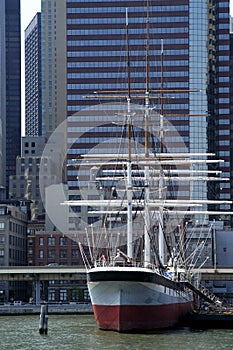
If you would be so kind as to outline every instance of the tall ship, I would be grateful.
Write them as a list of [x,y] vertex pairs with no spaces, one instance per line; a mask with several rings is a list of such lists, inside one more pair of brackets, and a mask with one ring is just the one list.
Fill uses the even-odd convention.
[[[218,171],[206,170],[192,171],[193,164],[200,164],[217,163],[212,154],[168,153],[140,153],[139,146],[135,154],[132,149],[134,142],[129,138],[129,153],[84,155],[79,165],[90,166],[90,183],[88,199],[65,202],[71,206],[87,207],[90,216],[99,217],[98,226],[93,223],[86,235],[86,243],[80,242],[80,249],[87,272],[87,284],[96,321],[99,329],[123,332],[146,332],[178,326],[197,305],[197,300],[199,296],[212,303],[212,299],[205,296],[199,288],[198,274],[199,270],[206,260],[199,262],[199,258],[205,246],[205,242],[201,240],[189,256],[189,223],[196,217],[200,220],[206,221],[206,216],[218,214],[204,209],[206,205],[213,204],[213,200],[167,198],[173,186],[180,187],[181,192],[193,182],[219,180]],[[131,113],[136,114],[135,110],[130,105],[130,112],[125,119],[130,120]],[[195,230],[202,231],[206,224],[199,223]],[[208,234],[213,235],[214,221],[208,230]],[[127,126],[129,137],[132,126],[130,122]],[[218,212],[219,215],[229,214],[229,212]]]
[[[190,222],[206,222],[208,217],[217,213],[208,211],[208,206],[221,203],[216,201],[196,198],[192,192],[194,184],[210,181],[219,181],[219,173],[215,166],[210,170],[209,164],[218,164],[214,154],[206,153],[189,153],[185,144],[174,127],[166,119],[163,108],[163,95],[170,91],[164,90],[161,81],[161,91],[153,91],[149,86],[149,67],[147,66],[145,91],[132,91],[130,87],[130,55],[128,46],[127,58],[128,90],[126,94],[126,103],[122,104],[112,103],[109,108],[115,117],[112,122],[122,128],[122,137],[115,141],[116,151],[110,144],[106,153],[94,152],[81,156],[77,166],[77,171],[89,173],[89,184],[83,199],[64,202],[71,206],[86,207],[89,215],[98,219],[98,226],[93,223],[86,233],[88,239],[80,243],[80,249],[87,271],[87,283],[97,325],[100,329],[122,332],[144,332],[177,326],[185,316],[194,309],[198,294],[204,297],[198,287],[198,282],[194,271],[201,267],[196,257],[200,256],[204,243],[200,241],[190,256],[187,250],[188,242],[187,233]],[[161,107],[159,113],[151,108],[151,101],[154,93],[157,99],[158,92],[161,96]],[[144,105],[134,105],[131,101],[137,97],[144,96]],[[174,142],[180,143],[181,152],[172,152]],[[126,12],[126,43],[128,43],[128,16]],[[149,33],[147,29],[147,51],[148,49]],[[163,47],[161,42],[161,57],[163,54]],[[125,92],[117,92],[122,97]],[[101,91],[98,97],[107,92]],[[218,215],[230,213],[218,212]]]

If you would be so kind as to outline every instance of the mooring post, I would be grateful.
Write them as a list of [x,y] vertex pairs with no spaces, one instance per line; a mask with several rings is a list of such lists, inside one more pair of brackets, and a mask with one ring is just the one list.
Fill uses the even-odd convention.
[[48,331],[48,305],[46,304],[47,305],[42,305],[41,308],[40,318],[39,327],[39,332],[41,335],[43,334],[47,335]]

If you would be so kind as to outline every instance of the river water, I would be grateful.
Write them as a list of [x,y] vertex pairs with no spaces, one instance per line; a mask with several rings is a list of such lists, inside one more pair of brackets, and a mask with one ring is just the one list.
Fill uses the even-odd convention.
[[0,350],[76,350],[140,350],[220,350],[224,349],[229,350],[233,348],[233,329],[228,329],[192,330],[188,328],[158,332],[155,334],[121,334],[114,332],[98,330],[93,315],[63,315],[55,316],[50,315],[48,322],[48,335],[39,335],[39,316],[0,316]]

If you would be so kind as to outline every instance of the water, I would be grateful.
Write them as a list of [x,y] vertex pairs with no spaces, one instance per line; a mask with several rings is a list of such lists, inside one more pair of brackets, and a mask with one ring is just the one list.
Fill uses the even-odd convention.
[[177,330],[162,332],[158,332],[155,334],[120,334],[115,332],[101,331],[97,329],[93,315],[70,315],[54,316],[50,315],[48,325],[48,335],[40,335],[38,330],[39,328],[39,316],[20,316],[0,317],[0,350],[7,350],[76,350],[135,350],[202,350],[215,350],[232,349],[233,337],[233,329],[219,330],[191,330],[188,328],[184,328]]

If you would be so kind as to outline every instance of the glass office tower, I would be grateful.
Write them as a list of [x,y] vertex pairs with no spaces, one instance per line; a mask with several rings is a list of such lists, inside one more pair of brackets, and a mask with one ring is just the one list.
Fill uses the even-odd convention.
[[7,195],[9,182],[9,176],[15,174],[16,164],[16,157],[21,153],[21,49],[20,26],[20,0],[0,0],[0,82],[1,86],[0,93],[0,104],[1,140],[0,148],[1,154],[0,185],[4,187]]
[[[72,147],[68,156],[70,160],[74,158],[74,153],[84,153],[98,142],[98,132],[102,139],[106,129],[93,130],[80,142],[75,140],[74,132],[76,119],[80,116],[78,112],[83,109],[97,103],[97,99],[93,99],[92,94],[98,92],[112,90],[118,91],[127,90],[126,38],[126,7],[128,14],[128,22],[131,74],[131,89],[146,89],[146,40],[147,4],[149,4],[149,89],[161,89],[161,50],[163,54],[163,88],[172,91],[164,95],[163,108],[164,114],[169,122],[174,125],[184,141],[190,152],[213,152],[226,162],[221,168],[223,177],[230,176],[230,120],[229,97],[229,1],[193,0],[178,0],[174,2],[166,0],[142,1],[88,1],[67,0],[67,111],[70,122],[68,126],[68,141]],[[218,196],[222,199],[230,199],[230,185],[223,182],[219,186],[211,185],[209,189],[205,183],[193,186],[193,197],[197,191],[203,193],[203,198]],[[75,182],[74,169],[70,168],[68,172],[68,183],[70,189],[75,188]],[[159,95],[157,101],[153,100],[153,108],[160,110]],[[109,102],[108,98],[101,98],[101,103]],[[219,209],[229,209],[228,204]],[[178,146],[174,151],[180,151]],[[90,123],[86,117],[86,124]]]
[[37,13],[28,26],[25,31],[25,132],[26,136],[40,136],[42,132],[42,114],[41,107],[42,103],[41,90],[41,79],[42,81],[41,72],[41,13]]
[[[167,125],[173,126],[190,152],[212,152],[225,161],[220,167],[222,177],[230,177],[231,160],[230,155],[230,86],[229,57],[230,33],[229,0],[178,0],[174,2],[167,0],[92,1],[88,0],[42,0],[42,135],[53,132],[58,125],[68,118],[67,129],[68,161],[67,176],[70,199],[78,197],[79,184],[77,180],[77,169],[72,166],[74,159],[98,146],[100,152],[106,150],[109,137],[120,136],[120,127],[113,123],[115,118],[107,106],[110,102],[125,103],[126,99],[109,98],[113,92],[119,95],[128,88],[126,37],[126,16],[128,23],[131,91],[145,91],[148,86],[150,90],[160,90],[150,102],[150,108],[159,115],[162,109]],[[192,192],[193,198],[197,198],[197,193],[202,193],[203,199],[210,198],[231,199],[231,184],[223,182],[210,184],[201,183],[193,185]],[[149,64],[148,85],[146,79],[146,52],[148,33],[149,31]],[[132,93],[131,102],[142,107],[145,103],[143,98],[139,99]],[[178,142],[173,142],[173,152],[181,151],[183,146]],[[149,151],[157,153],[156,139]],[[224,210],[230,209],[230,205],[226,204],[218,208]],[[161,88],[166,92],[161,99]],[[207,166],[202,164],[201,169],[205,170]],[[95,118],[96,123],[90,128]]]

